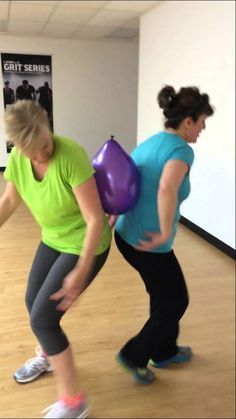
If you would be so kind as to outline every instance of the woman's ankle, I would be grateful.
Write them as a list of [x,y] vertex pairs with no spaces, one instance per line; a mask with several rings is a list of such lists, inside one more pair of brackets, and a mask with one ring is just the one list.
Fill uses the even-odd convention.
[[84,394],[82,393],[80,393],[75,396],[64,396],[60,397],[60,400],[64,402],[63,403],[71,407],[77,406],[81,401],[83,398],[84,400]]

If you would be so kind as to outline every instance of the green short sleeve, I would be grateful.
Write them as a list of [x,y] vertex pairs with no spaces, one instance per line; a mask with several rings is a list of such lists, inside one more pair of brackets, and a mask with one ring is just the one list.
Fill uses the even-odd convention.
[[90,178],[95,172],[95,171],[91,164],[87,154],[83,148],[83,147],[79,146],[73,150],[72,150],[69,160],[68,158],[67,174],[69,183],[72,188],[72,189],[80,185]]

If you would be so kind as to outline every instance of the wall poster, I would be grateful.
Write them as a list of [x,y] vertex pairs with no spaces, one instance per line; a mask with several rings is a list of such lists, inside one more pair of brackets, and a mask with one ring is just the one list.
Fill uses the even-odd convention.
[[[4,109],[19,100],[33,100],[38,102],[47,112],[52,132],[53,130],[53,105],[52,82],[52,75],[51,56],[26,54],[1,53],[1,60],[3,84],[3,89]],[[11,151],[12,145],[8,140],[6,145],[8,154]]]

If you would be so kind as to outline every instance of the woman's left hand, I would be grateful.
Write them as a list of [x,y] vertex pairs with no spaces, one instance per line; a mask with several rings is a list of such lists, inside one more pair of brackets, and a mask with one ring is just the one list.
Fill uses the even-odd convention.
[[71,305],[78,297],[83,291],[84,287],[83,288],[84,282],[83,280],[81,281],[78,275],[78,271],[72,270],[64,279],[63,281],[62,288],[58,291],[50,296],[50,299],[56,301],[61,300],[59,304],[56,307],[57,310],[62,311],[66,311]]
[[147,236],[147,240],[139,240],[138,244],[133,246],[136,249],[142,251],[150,251],[150,250],[163,244],[170,238],[161,233],[155,233],[147,231],[145,234]]

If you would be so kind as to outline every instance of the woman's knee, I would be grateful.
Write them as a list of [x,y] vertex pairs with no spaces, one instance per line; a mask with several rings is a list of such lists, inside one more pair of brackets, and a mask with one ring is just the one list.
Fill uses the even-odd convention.
[[66,349],[69,343],[67,338],[60,326],[59,321],[49,321],[49,319],[42,317],[33,315],[30,316],[30,322],[31,328],[38,341],[39,341],[45,352],[49,355],[54,355],[59,353]]
[[36,335],[38,334],[38,330],[47,329],[47,324],[43,316],[37,316],[33,313],[31,311],[30,318],[30,325],[32,330]]
[[189,296],[187,288],[185,288],[185,291],[183,297],[183,306],[185,307],[185,311],[186,310],[189,304]]
[[183,293],[183,294],[181,298],[177,299],[175,306],[176,306],[176,311],[179,318],[181,318],[185,312],[189,304],[189,298],[187,290]]
[[56,313],[50,313],[50,314],[45,310],[40,309],[33,307],[33,308],[30,313],[30,325],[32,330],[37,334],[37,330],[41,331],[42,330],[54,330],[58,329],[61,317]]
[[26,293],[25,298],[25,303],[28,313],[30,313],[31,312],[34,300],[33,299],[28,293]]

